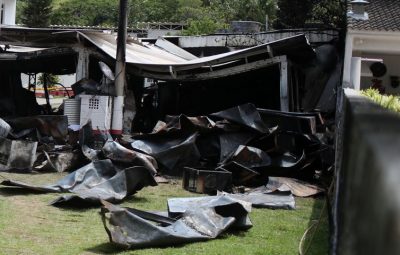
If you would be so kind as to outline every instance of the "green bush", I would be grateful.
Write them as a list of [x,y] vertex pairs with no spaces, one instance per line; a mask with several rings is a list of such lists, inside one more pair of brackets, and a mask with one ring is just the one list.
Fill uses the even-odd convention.
[[400,98],[399,96],[389,95],[381,95],[377,89],[370,88],[365,90],[361,91],[362,95],[363,95],[369,98],[373,101],[387,109],[400,113]]

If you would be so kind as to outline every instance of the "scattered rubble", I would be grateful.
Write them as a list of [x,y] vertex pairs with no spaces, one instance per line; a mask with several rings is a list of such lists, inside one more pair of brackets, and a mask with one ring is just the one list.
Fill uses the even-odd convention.
[[0,138],[0,171],[5,171],[9,170],[18,171],[29,171],[32,167],[34,163],[35,159],[36,151],[38,144],[37,142],[21,141],[11,140],[4,138]]
[[122,208],[103,201],[102,214],[103,222],[111,242],[127,248],[139,248],[163,246],[170,246],[185,243],[203,241],[217,238],[221,234],[232,229],[239,230],[245,230],[253,227],[248,215],[251,210],[251,206],[249,203],[226,196],[221,196],[210,199],[201,204],[191,208],[187,207],[179,212],[172,212],[169,206],[170,214],[179,215],[177,220],[173,218],[162,216],[152,213],[126,208]]
[[73,172],[62,179],[55,184],[43,186],[36,186],[10,180],[3,181],[0,185],[11,187],[17,187],[29,191],[36,191],[48,193],[55,192],[70,192],[74,194],[73,196],[63,196],[55,200],[50,204],[59,206],[66,205],[71,202],[73,205],[83,207],[90,205],[99,205],[101,200],[112,202],[120,202],[125,198],[135,193],[144,187],[149,185],[156,186],[157,184],[148,169],[139,166],[127,168],[122,170],[116,169],[110,159],[93,162]]
[[[111,242],[127,248],[139,248],[170,245],[214,239],[224,232],[235,229],[246,230],[252,227],[249,215],[251,207],[292,210],[296,208],[295,197],[308,197],[323,193],[324,178],[330,175],[334,153],[327,134],[327,126],[321,113],[314,110],[326,88],[325,83],[334,84],[337,79],[338,60],[333,46],[323,47],[315,52],[303,34],[255,47],[204,58],[198,58],[161,39],[154,45],[128,43],[127,68],[135,75],[157,79],[165,83],[156,88],[134,88],[137,110],[134,133],[129,137],[114,138],[109,134],[111,118],[110,109],[115,92],[114,81],[116,77],[106,63],[98,62],[101,80],[83,79],[72,86],[74,94],[80,102],[71,102],[71,106],[78,105],[93,110],[83,116],[72,123],[69,113],[60,111],[56,116],[32,102],[30,109],[21,109],[21,102],[10,102],[6,99],[0,99],[8,107],[0,108],[0,116],[15,116],[0,118],[0,171],[13,171],[21,173],[38,171],[71,172],[55,184],[38,186],[6,179],[0,184],[5,187],[39,193],[72,193],[63,195],[50,203],[56,206],[85,207],[102,205],[101,213],[104,225]],[[168,182],[166,176],[183,177],[182,187],[188,191],[209,195],[204,197],[168,199],[168,212],[159,214],[115,205],[147,186]],[[105,56],[115,57],[114,36],[79,31],[72,33],[53,33],[55,39],[62,35],[75,43],[76,38],[86,41]],[[254,83],[250,89],[242,85],[253,75]],[[67,51],[66,59],[75,59],[76,53]],[[272,81],[265,85],[265,70]],[[24,98],[32,101],[33,95],[25,93]],[[51,57],[57,56],[56,52],[46,49]],[[235,93],[227,93],[227,87],[235,89]],[[12,75],[16,83],[21,84],[16,75]],[[106,111],[100,111],[103,106],[108,107]],[[288,112],[302,110],[311,112]]]

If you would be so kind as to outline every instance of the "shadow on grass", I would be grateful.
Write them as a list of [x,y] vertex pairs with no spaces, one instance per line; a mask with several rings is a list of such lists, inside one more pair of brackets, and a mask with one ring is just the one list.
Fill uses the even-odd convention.
[[86,249],[87,252],[90,252],[96,254],[118,254],[127,250],[123,248],[115,245],[111,243],[103,243],[90,248]]
[[302,251],[309,255],[318,255],[329,254],[329,231],[328,208],[326,202],[327,200],[325,196],[319,196],[314,199],[314,203],[308,225],[308,231],[304,239],[302,247]]
[[130,202],[145,203],[150,202],[149,199],[145,198],[146,197],[131,196],[126,198],[122,201],[125,202]]
[[[118,254],[123,252],[132,251],[136,250],[157,249],[161,251],[165,249],[176,248],[180,248],[185,246],[186,245],[190,244],[190,242],[186,243],[172,245],[158,246],[143,248],[127,249],[124,247],[111,243],[106,243],[100,244],[90,248],[86,249],[87,252],[90,252],[96,254]],[[199,242],[203,242],[205,241],[201,241]]]
[[31,190],[24,189],[16,187],[1,187],[0,190],[0,195],[7,197],[16,196],[22,196],[37,195],[48,194],[48,192],[39,191]]
[[247,231],[241,230],[232,230],[227,233],[222,234],[216,238],[215,239],[196,241],[191,242],[189,241],[185,243],[167,245],[155,246],[146,247],[142,248],[138,248],[132,249],[130,250],[116,244],[110,243],[103,243],[87,249],[85,249],[85,251],[97,254],[117,254],[128,251],[152,249],[152,250],[156,249],[161,251],[165,249],[176,248],[180,248],[193,243],[208,242],[212,242],[213,240],[222,239],[222,240],[227,239],[232,235],[240,237],[244,237],[245,236]]

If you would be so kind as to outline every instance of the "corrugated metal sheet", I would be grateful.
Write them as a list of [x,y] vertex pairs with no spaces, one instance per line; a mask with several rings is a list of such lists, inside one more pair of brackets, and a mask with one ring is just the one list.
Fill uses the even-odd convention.
[[[129,41],[127,44],[126,60],[128,68],[135,71],[137,75],[153,78],[165,79],[165,77],[175,80],[180,80],[179,72],[189,73],[192,75],[192,79],[196,79],[196,74],[208,72],[212,73],[214,68],[218,67],[218,70],[227,69],[226,75],[229,75],[229,69],[237,65],[241,65],[257,61],[269,59],[273,57],[286,55],[292,60],[304,63],[315,57],[315,53],[311,47],[305,35],[297,35],[253,47],[207,57],[197,58],[191,54],[180,48],[167,43],[161,39],[154,44],[147,44],[134,41]],[[114,60],[116,56],[116,35],[93,31],[58,31],[42,29],[26,29],[14,28],[2,30],[0,37],[0,42],[12,39],[12,44],[27,46],[27,40],[32,40],[32,46],[36,47],[50,45],[70,44],[71,48],[80,43],[87,41]]]
[[[313,50],[309,44],[307,39],[303,34],[291,37],[249,48],[221,54],[189,60],[170,53],[154,45],[148,45],[132,43],[127,43],[127,48],[126,61],[128,65],[132,65],[148,72],[155,72],[170,73],[180,71],[192,70],[204,67],[211,68],[216,65],[220,66],[226,64],[230,64],[234,61],[264,54],[264,58],[267,59],[273,56],[288,55],[294,58],[300,58],[304,61],[315,56]],[[116,49],[115,36],[107,34],[82,32],[77,32],[84,38],[91,42],[109,56],[115,59],[116,53]]]

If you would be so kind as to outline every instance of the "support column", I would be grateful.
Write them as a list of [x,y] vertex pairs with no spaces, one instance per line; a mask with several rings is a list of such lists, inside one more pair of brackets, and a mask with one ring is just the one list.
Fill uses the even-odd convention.
[[89,76],[89,54],[88,50],[83,47],[79,47],[74,49],[78,52],[78,61],[76,71],[76,81],[79,81],[85,78],[88,78]]
[[126,81],[126,48],[127,26],[128,19],[127,15],[128,11],[128,0],[120,0],[119,19],[117,46],[116,67],[115,74],[116,78],[115,81],[116,97],[114,97],[113,108],[112,122],[111,129],[111,134],[116,135],[122,135],[123,131],[123,119],[124,99],[125,95],[124,93]]
[[361,57],[352,57],[351,60],[351,73],[350,71],[351,76],[351,80],[352,88],[356,90],[360,90],[361,76]]
[[344,56],[343,79],[343,88],[354,88],[351,83],[351,64],[353,52],[353,46],[354,36],[349,34],[348,34],[346,38],[345,52]]
[[281,111],[285,111],[288,112],[289,110],[289,86],[288,65],[287,58],[284,56],[281,57],[280,68],[280,97]]

